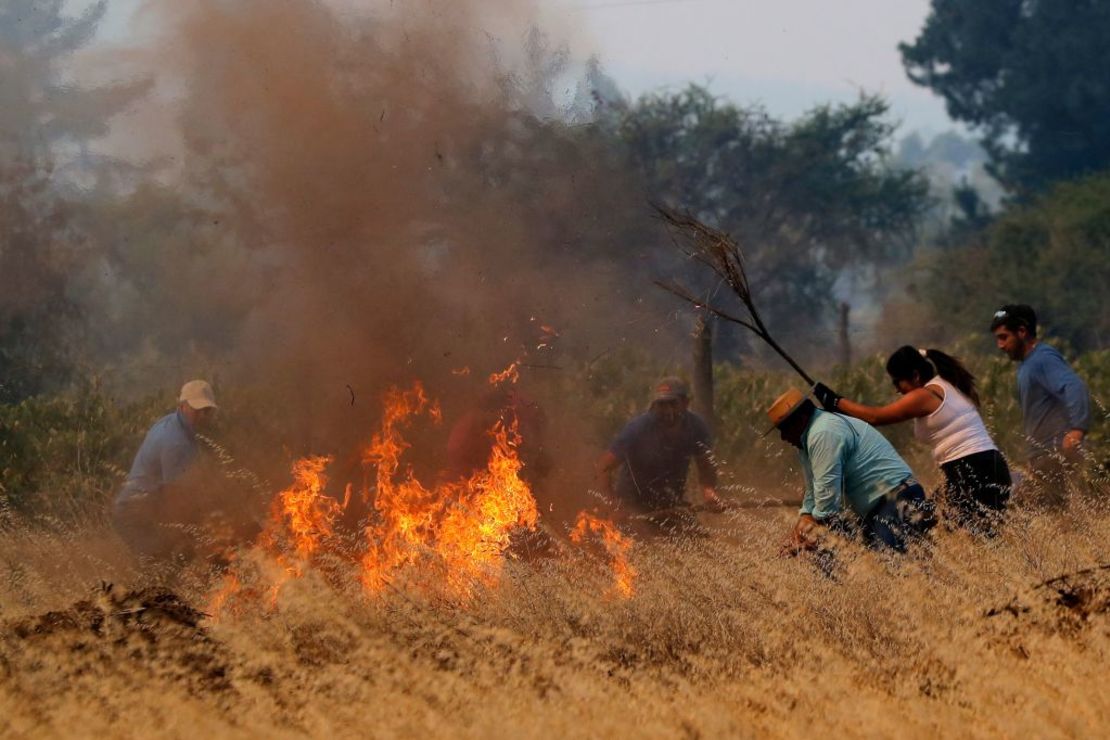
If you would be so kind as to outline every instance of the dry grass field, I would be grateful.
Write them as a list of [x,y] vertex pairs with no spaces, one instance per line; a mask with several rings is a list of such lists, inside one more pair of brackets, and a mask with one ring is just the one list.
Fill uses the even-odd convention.
[[702,517],[714,529],[712,538],[635,543],[630,559],[638,574],[632,599],[617,596],[605,558],[578,552],[559,559],[507,563],[498,585],[478,590],[468,604],[442,598],[414,583],[395,583],[378,597],[315,568],[284,585],[273,604],[261,598],[212,619],[203,615],[222,576],[196,567],[173,577],[134,571],[108,529],[95,523],[70,531],[11,527],[0,535],[0,708],[8,736],[159,736],[590,737],[854,736],[1093,737],[1110,731],[1110,694],[1104,687],[1110,648],[1110,570],[1110,510],[1106,499],[1079,496],[1062,515],[1015,512],[999,537],[986,541],[942,529],[911,557],[892,561],[843,544],[832,578],[804,559],[779,559],[776,551],[790,512],[742,510]]

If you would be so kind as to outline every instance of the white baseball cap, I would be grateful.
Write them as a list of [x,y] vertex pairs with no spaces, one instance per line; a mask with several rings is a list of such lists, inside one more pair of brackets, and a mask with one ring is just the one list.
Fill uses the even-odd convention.
[[179,402],[188,403],[191,408],[198,410],[205,408],[217,408],[212,387],[207,381],[201,380],[193,380],[185,383],[182,387],[179,398]]

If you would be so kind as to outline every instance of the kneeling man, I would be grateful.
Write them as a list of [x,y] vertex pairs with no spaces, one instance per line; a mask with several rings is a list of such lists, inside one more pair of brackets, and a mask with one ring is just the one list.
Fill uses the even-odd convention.
[[788,549],[794,552],[815,547],[817,534],[823,526],[847,531],[854,528],[844,508],[854,513],[866,544],[875,549],[887,548],[904,553],[909,539],[922,533],[935,523],[921,485],[914,479],[912,471],[887,440],[875,429],[863,421],[819,409],[797,389],[792,388],[777,399],[767,413],[783,440],[798,448],[806,484],[800,516],[791,534]]

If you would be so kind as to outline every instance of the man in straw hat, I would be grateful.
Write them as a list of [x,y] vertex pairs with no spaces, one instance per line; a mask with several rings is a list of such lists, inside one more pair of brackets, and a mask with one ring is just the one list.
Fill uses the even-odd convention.
[[117,532],[133,551],[140,556],[159,558],[171,556],[184,547],[186,536],[180,525],[181,513],[191,508],[179,483],[195,464],[199,452],[195,434],[209,425],[217,408],[212,387],[205,380],[193,380],[184,384],[179,395],[177,409],[157,421],[148,432],[138,451],[126,480],[115,500],[112,511],[112,523]]
[[[649,409],[626,424],[596,464],[597,480],[602,492],[612,499],[614,494],[627,513],[646,515],[657,528],[669,532],[691,529],[697,523],[684,511],[686,479],[691,460],[696,462],[699,479],[706,505],[713,510],[723,508],[716,492],[717,473],[713,458],[710,432],[705,422],[689,410],[689,390],[685,382],[675,377],[666,377],[656,384]],[[614,468],[618,471],[615,491],[612,479]]]
[[[871,426],[860,420],[821,410],[799,390],[792,388],[777,399],[767,412],[774,428],[778,429],[782,440],[798,448],[806,485],[800,514],[785,549],[794,553],[816,547],[818,534],[823,526],[851,532],[858,527],[868,547],[904,552],[909,539],[922,533],[934,523],[921,485],[915,480],[909,467],[885,438]],[[856,522],[846,516],[845,507],[855,513]]]

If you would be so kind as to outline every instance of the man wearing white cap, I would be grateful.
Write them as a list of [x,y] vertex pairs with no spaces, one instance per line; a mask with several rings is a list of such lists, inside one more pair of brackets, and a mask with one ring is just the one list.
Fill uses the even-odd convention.
[[127,544],[140,556],[163,557],[172,554],[181,543],[182,531],[180,527],[166,527],[178,519],[172,512],[185,510],[187,502],[173,500],[183,494],[172,487],[195,463],[198,451],[195,435],[209,424],[217,407],[211,385],[203,380],[193,380],[184,384],[179,396],[177,409],[157,421],[148,432],[136,455],[130,472],[114,503],[112,517],[114,527]]
[[798,448],[806,485],[799,518],[791,534],[788,549],[795,551],[814,548],[819,527],[845,528],[844,508],[848,508],[856,515],[864,540],[869,547],[904,552],[909,539],[921,533],[934,523],[921,486],[914,478],[912,471],[887,440],[874,428],[861,420],[818,409],[801,391],[792,388],[776,400],[767,414],[783,440]]

